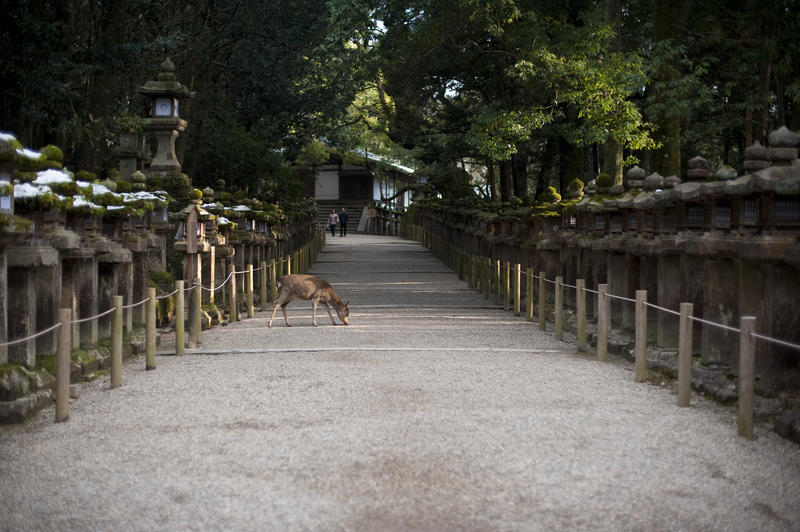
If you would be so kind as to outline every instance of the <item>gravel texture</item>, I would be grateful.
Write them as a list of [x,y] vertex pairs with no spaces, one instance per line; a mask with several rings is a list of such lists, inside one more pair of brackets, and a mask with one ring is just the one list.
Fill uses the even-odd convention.
[[[266,327],[268,313],[204,333],[203,344],[183,357],[159,356],[156,371],[145,371],[143,358],[131,360],[124,366],[123,387],[110,391],[107,376],[84,385],[66,423],[53,424],[53,407],[23,426],[0,426],[0,530],[369,530],[800,530],[800,447],[759,426],[754,442],[737,436],[733,409],[719,407],[693,395],[691,408],[678,408],[672,388],[634,382],[631,365],[620,361],[602,363],[481,298],[416,243],[397,239],[355,235],[330,239],[312,272],[328,278],[343,299],[351,301],[351,325],[332,327],[326,311],[318,312],[318,328],[311,327],[310,302],[293,302],[288,308],[293,327],[285,327],[279,311],[271,330]],[[166,336],[160,350],[171,348]]]

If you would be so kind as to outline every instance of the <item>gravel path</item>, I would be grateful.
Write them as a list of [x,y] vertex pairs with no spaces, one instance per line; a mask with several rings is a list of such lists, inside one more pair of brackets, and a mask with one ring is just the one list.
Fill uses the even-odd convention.
[[67,423],[54,424],[52,407],[26,425],[0,427],[0,530],[351,530],[355,531],[450,530],[800,530],[800,448],[759,426],[754,442],[736,436],[734,410],[720,408],[694,395],[692,408],[678,409],[672,389],[634,382],[629,363],[601,363],[482,299],[415,242],[355,235],[330,239],[313,272],[328,278],[342,297],[351,301],[351,326],[332,327],[324,310],[312,328],[309,302],[291,303],[292,328],[277,319],[269,331],[265,314],[205,333],[202,346],[183,357],[159,356],[157,371],[145,371],[143,358],[125,363],[123,388],[109,391],[107,377],[84,385]]

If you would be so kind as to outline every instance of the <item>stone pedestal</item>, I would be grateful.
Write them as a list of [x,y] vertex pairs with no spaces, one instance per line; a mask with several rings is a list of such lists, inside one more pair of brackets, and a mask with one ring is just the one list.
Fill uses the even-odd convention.
[[[679,256],[670,255],[658,257],[657,305],[675,312],[679,311],[681,286],[681,262]],[[662,348],[677,349],[679,336],[679,320],[676,315],[662,311],[657,311],[657,331],[656,340],[657,346]]]
[[[739,271],[735,264],[727,260],[718,260],[708,259],[704,261],[703,290],[701,308],[704,319],[725,325],[738,328],[740,316],[738,315],[739,291]],[[733,367],[734,357],[738,364],[739,335],[720,328],[704,325],[701,332],[702,348],[702,362],[707,365],[722,364]]]

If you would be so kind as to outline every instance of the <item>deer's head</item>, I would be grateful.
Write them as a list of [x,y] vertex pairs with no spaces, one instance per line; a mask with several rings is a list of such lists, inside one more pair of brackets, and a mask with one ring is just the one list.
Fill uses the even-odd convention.
[[345,325],[349,325],[349,302],[343,302],[336,306],[336,311],[339,318]]

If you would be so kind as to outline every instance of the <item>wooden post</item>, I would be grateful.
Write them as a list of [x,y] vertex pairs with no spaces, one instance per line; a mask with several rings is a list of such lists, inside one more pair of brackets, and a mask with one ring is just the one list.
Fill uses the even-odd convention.
[[585,279],[576,279],[576,317],[577,339],[578,349],[580,352],[584,352],[588,350],[587,339],[586,299],[585,283]]
[[490,299],[492,291],[491,286],[491,275],[492,267],[493,263],[491,258],[488,258],[484,263],[484,277],[485,281],[484,286],[484,295],[486,300]]
[[156,360],[155,356],[156,344],[155,332],[156,314],[156,291],[155,287],[147,287],[146,292],[147,300],[145,304],[146,316],[145,320],[146,324],[146,370],[152,370],[156,368]]
[[555,298],[554,306],[555,304],[554,323],[554,334],[556,339],[563,342],[563,276],[556,276],[555,293]]
[[56,401],[55,422],[61,422],[66,421],[69,417],[70,362],[71,348],[71,309],[67,308],[58,310],[58,318],[61,325],[58,330],[57,335],[56,370]]
[[534,287],[533,270],[530,266],[526,270],[526,279],[525,283],[526,287],[526,320],[532,323],[534,314]]
[[112,296],[112,304],[115,309],[112,315],[111,359],[110,376],[110,388],[116,388],[122,385],[122,345],[123,323],[123,296]]
[[275,259],[270,259],[269,276],[269,298],[270,302],[274,301],[277,297],[277,265]]
[[598,284],[598,306],[597,329],[597,358],[601,361],[607,361],[608,349],[608,337],[610,321],[609,316],[609,301],[607,295],[608,284]]
[[737,423],[739,435],[750,439],[754,439],[753,413],[754,403],[755,361],[755,337],[751,335],[755,330],[756,317],[751,316],[742,316],[740,322],[740,339],[739,372],[738,415]]
[[646,357],[647,345],[647,290],[636,290],[635,317],[635,382],[644,382],[647,378],[647,361]]
[[690,318],[693,314],[693,303],[680,303],[679,341],[678,368],[678,407],[686,407],[690,405],[692,374],[692,322]]
[[520,315],[521,311],[521,281],[522,277],[521,272],[521,266],[518,262],[515,266],[513,279],[514,293],[514,315]]
[[184,284],[184,280],[175,280],[175,289],[177,290],[175,308],[175,326],[176,348],[176,356],[183,356],[185,352],[185,305]]
[[238,320],[238,307],[236,289],[236,280],[235,265],[229,265],[230,285],[229,293],[230,309],[230,321],[233,322]]
[[260,266],[260,292],[261,310],[265,312],[268,308],[268,300],[267,279],[268,269],[266,261],[261,261]]
[[193,347],[196,347],[202,343],[201,335],[202,333],[202,324],[201,320],[202,310],[202,302],[201,279],[198,277],[193,280],[193,290],[192,321],[192,333],[191,331]]
[[538,297],[538,324],[540,330],[546,330],[546,287],[545,289],[546,272],[540,270],[538,285],[539,292]]
[[253,293],[254,287],[253,280],[254,282],[253,273],[253,265],[248,263],[247,268],[247,308],[248,318],[254,318],[254,300]]
[[503,281],[504,301],[504,310],[508,311],[510,309],[511,291],[511,265],[509,261],[505,261],[505,273]]
[[494,283],[496,288],[495,295],[495,300],[498,305],[502,300],[502,263],[500,259],[495,260],[494,276]]

